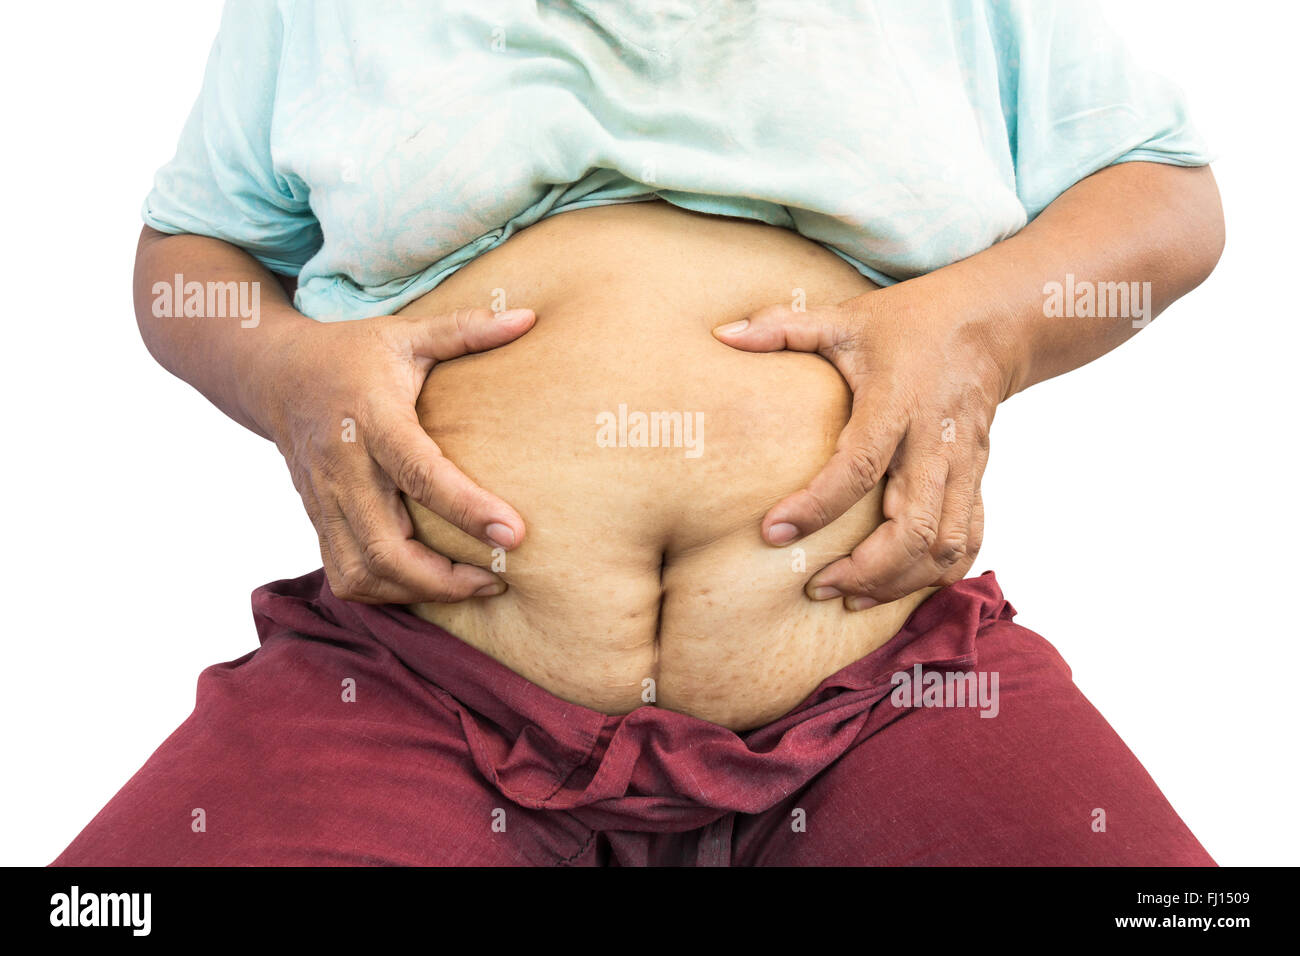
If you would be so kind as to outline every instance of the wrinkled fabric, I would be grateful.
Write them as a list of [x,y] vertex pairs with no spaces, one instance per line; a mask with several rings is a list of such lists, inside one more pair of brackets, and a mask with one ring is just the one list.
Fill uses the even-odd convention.
[[[606,715],[559,699],[444,630],[394,606],[369,606],[338,600],[320,571],[258,588],[252,603],[261,648],[237,660],[207,668],[200,677],[195,711],[60,856],[55,865],[784,865],[788,864],[1213,865],[1134,756],[1073,684],[1068,667],[1047,641],[1015,622],[992,572],[944,588],[921,605],[889,643],[825,679],[802,704],[767,726],[739,734],[699,719],[647,705],[625,715]],[[900,698],[901,674],[998,674],[996,707],[934,705],[922,697]]]
[[1176,87],[1142,67],[1087,0],[945,0],[728,3],[717,0],[524,0],[382,3],[359,0],[228,0],[198,98],[173,157],[159,172],[143,207],[144,222],[162,232],[212,236],[237,244],[275,271],[299,277],[295,307],[322,321],[393,313],[517,231],[547,216],[587,206],[658,198],[695,211],[750,219],[793,230],[829,248],[881,286],[919,275],[970,256],[1015,233],[1070,186],[1106,165],[1137,160],[1192,166],[1211,160]]

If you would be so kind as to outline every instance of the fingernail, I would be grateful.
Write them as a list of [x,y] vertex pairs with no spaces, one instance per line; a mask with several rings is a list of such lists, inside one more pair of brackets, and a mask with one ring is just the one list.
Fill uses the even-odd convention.
[[501,583],[494,583],[484,586],[473,593],[473,597],[489,597],[496,596],[504,592],[505,588]]
[[769,529],[767,537],[770,543],[776,545],[782,545],[794,539],[798,534],[798,528],[790,523],[783,522],[772,525]]
[[868,597],[862,596],[850,597],[846,602],[846,606],[849,611],[861,611],[877,605],[879,602]]
[[726,335],[736,334],[746,329],[750,323],[748,319],[746,319],[724,325],[715,329],[715,334]]
[[499,321],[510,321],[526,317],[532,313],[532,309],[516,308],[495,313],[494,318]]
[[514,530],[505,524],[493,522],[489,524],[485,530],[486,537],[494,544],[500,547],[509,548],[513,546],[516,540]]
[[837,588],[830,586],[819,586],[812,590],[811,597],[815,600],[826,600],[834,598],[841,597],[842,593]]

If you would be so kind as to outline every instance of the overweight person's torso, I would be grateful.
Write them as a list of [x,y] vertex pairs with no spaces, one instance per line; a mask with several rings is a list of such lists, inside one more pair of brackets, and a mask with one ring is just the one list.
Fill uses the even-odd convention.
[[[828,461],[849,411],[850,392],[839,373],[819,355],[789,352],[751,355],[714,340],[711,328],[777,301],[837,302],[876,288],[836,255],[786,229],[687,212],[657,201],[587,208],[546,219],[469,264],[402,313],[436,315],[462,306],[532,307],[539,318],[530,333],[502,348],[440,364],[430,376],[417,406],[423,423],[444,453],[478,483],[516,506],[528,528],[521,546],[494,559],[509,589],[499,597],[411,608],[561,698],[608,713],[623,713],[649,702],[743,731],[792,709],[827,676],[886,642],[932,589],[863,612],[846,612],[839,600],[813,602],[802,591],[814,572],[854,548],[881,520],[879,488],[823,531],[785,548],[769,547],[759,536],[765,510],[806,483]],[[409,501],[419,536],[451,559],[493,567],[492,549]]]

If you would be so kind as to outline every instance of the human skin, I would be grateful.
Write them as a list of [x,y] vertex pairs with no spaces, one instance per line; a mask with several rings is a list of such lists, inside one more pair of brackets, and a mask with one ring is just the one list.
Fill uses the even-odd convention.
[[1211,168],[1136,162],[1106,167],[1067,190],[1019,233],[972,257],[877,292],[794,312],[789,303],[776,304],[714,330],[720,341],[751,352],[790,349],[819,353],[836,365],[854,391],[853,411],[826,466],[808,484],[769,509],[762,522],[764,538],[782,547],[824,527],[888,478],[884,496],[885,521],[845,557],[829,565],[809,581],[807,594],[816,601],[843,598],[850,611],[894,600],[924,585],[955,583],[967,574],[981,545],[984,518],[979,486],[988,457],[988,434],[997,404],[1034,384],[1082,366],[1119,345],[1140,330],[1130,315],[1066,318],[1044,314],[1045,285],[1072,275],[1089,282],[1150,282],[1151,318],[1202,282],[1218,262],[1225,240],[1222,208]]
[[[792,231],[746,220],[695,213],[657,201],[591,207],[546,217],[464,267],[402,314],[435,314],[496,299],[531,302],[539,318],[531,333],[498,349],[438,364],[416,403],[421,422],[441,448],[474,479],[509,498],[530,525],[528,538],[511,554],[496,553],[413,503],[410,510],[419,538],[455,561],[490,567],[509,583],[508,592],[488,600],[416,604],[411,609],[563,700],[606,713],[627,713],[649,703],[740,731],[763,725],[794,707],[826,678],[890,640],[931,590],[924,588],[867,612],[850,615],[839,603],[808,601],[803,590],[812,573],[845,553],[881,521],[879,492],[864,497],[839,519],[793,548],[771,549],[758,535],[761,513],[820,469],[848,417],[850,392],[838,371],[820,356],[788,352],[754,354],[728,348],[710,334],[714,324],[796,289],[810,297],[851,297],[877,288],[840,257]],[[624,443],[599,426],[618,410],[660,416],[661,427]]]
[[[837,601],[808,601],[807,592],[864,540],[892,531],[911,476],[903,471],[853,497],[848,510],[799,540],[806,560],[790,561],[791,545],[772,549],[759,534],[758,515],[822,470],[857,412],[872,420],[904,420],[926,434],[920,415],[929,413],[940,453],[968,448],[954,439],[978,422],[974,445],[982,453],[996,404],[1037,370],[1021,370],[996,346],[999,329],[962,301],[987,302],[973,285],[944,287],[950,300],[915,298],[922,281],[879,289],[826,249],[787,230],[741,220],[699,216],[660,202],[600,207],[551,216],[474,261],[405,311],[415,314],[486,302],[492,295],[537,307],[538,324],[528,336],[494,351],[442,363],[430,376],[417,404],[423,426],[472,477],[503,493],[520,508],[533,531],[518,551],[494,566],[511,586],[500,598],[411,608],[561,698],[606,713],[626,713],[648,702],[742,731],[773,720],[805,698],[821,681],[888,641],[930,591],[924,577],[877,605],[854,612]],[[633,409],[694,411],[703,418],[704,442],[694,460],[672,448],[604,447],[594,438],[593,413],[622,403]],[[417,533],[437,550],[465,563],[492,563],[487,549],[412,505]],[[744,314],[776,317],[767,331],[774,349],[728,350],[713,334],[716,324]],[[847,302],[864,316],[842,347],[830,309],[754,308],[753,302],[774,299]],[[1115,339],[1106,341],[1086,319],[1055,317],[1076,338],[1117,345],[1133,328],[1132,318],[1103,320]],[[934,402],[918,409],[897,402],[900,385]],[[1153,284],[1151,312],[1166,305],[1167,283]],[[1043,315],[1042,280],[1034,304]]]
[[[526,309],[496,315],[484,308],[418,318],[386,317],[339,323],[319,323],[295,311],[290,300],[291,281],[272,274],[246,252],[220,240],[190,235],[168,236],[145,227],[139,242],[134,287],[137,317],[144,342],[161,365],[196,388],[231,418],[278,445],[318,535],[322,559],[332,588],[340,597],[370,603],[397,603],[429,599],[451,601],[503,591],[502,581],[484,569],[450,562],[413,539],[409,515],[400,498],[404,492],[478,539],[511,549],[523,538],[524,528],[516,510],[467,479],[422,431],[415,415],[415,399],[434,364],[470,351],[496,347],[528,331],[536,317]],[[187,281],[259,283],[261,306],[256,325],[242,328],[239,318],[153,314],[154,283],[171,284],[178,273]],[[355,441],[342,440],[346,421],[355,422]]]
[[[824,472],[766,513],[761,526],[770,544],[775,525],[794,525],[796,540],[824,526],[890,475],[883,508],[887,521],[859,546],[808,582],[808,595],[821,600],[846,595],[851,609],[961,578],[974,561],[983,527],[978,485],[987,453],[987,431],[998,400],[1099,357],[1134,333],[1130,320],[1064,322],[1042,316],[1043,285],[1066,274],[1151,281],[1156,313],[1205,279],[1222,251],[1224,222],[1210,169],[1131,163],[1102,170],[1068,190],[1020,233],[966,260],[878,292],[793,315],[785,305],[752,312],[748,328],[737,336],[716,332],[727,345],[759,352],[783,347],[823,351],[853,387],[853,413]],[[454,469],[418,425],[414,403],[424,378],[439,358],[503,344],[527,331],[535,317],[529,311],[496,322],[486,311],[428,318],[384,317],[347,323],[317,323],[293,309],[286,285],[240,248],[208,237],[166,235],[144,228],[136,255],[136,315],[144,342],[160,364],[199,390],[230,417],[278,444],[317,531],[330,586],[342,598],[377,603],[447,602],[504,586],[486,569],[451,562],[417,542],[400,496],[404,492],[481,542],[494,526],[506,551],[518,546],[527,531],[516,510]],[[257,329],[241,328],[238,319],[155,317],[151,311],[152,286],[179,273],[189,280],[261,282],[263,307]],[[358,443],[335,441],[341,419],[351,417],[360,425]],[[954,419],[957,442],[942,442],[941,421]],[[889,370],[866,384],[868,370]]]

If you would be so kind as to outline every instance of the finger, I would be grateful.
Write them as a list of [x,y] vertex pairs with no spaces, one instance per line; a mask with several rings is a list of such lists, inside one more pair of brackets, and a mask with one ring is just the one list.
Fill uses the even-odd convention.
[[366,446],[374,461],[397,487],[426,508],[480,541],[509,550],[517,546],[524,537],[524,524],[517,512],[503,501],[482,488],[442,455],[437,445],[425,432],[412,415],[412,419],[379,422],[367,429]]
[[368,603],[416,603],[424,601],[451,603],[473,596],[488,596],[505,591],[505,584],[485,570],[471,565],[456,564],[409,537],[409,519],[404,528],[395,509],[405,510],[399,498],[394,494],[386,498],[350,496],[336,508],[344,527],[334,526],[328,544],[338,572],[340,588],[335,591],[339,596]]
[[984,538],[985,520],[984,507],[981,490],[977,487],[975,494],[975,499],[972,511],[972,518],[969,549],[972,565],[980,552]]
[[364,565],[360,550],[347,520],[334,499],[320,490],[306,471],[292,470],[293,483],[299,493],[311,523],[317,534],[319,551],[331,591],[341,599],[375,603],[389,599],[396,600],[400,595],[395,591],[381,594],[375,582],[368,581],[361,570]]
[[446,361],[469,353],[489,350],[508,343],[530,329],[535,322],[535,313],[529,309],[513,309],[497,313],[485,308],[457,309],[444,315],[411,319],[411,348],[414,355],[439,361]]
[[978,496],[973,468],[954,465],[949,472],[937,539],[930,556],[939,575],[928,585],[948,585],[962,579],[973,564],[978,548],[974,547],[973,530],[975,504]]
[[829,353],[835,352],[850,335],[850,330],[845,327],[847,313],[838,307],[820,307],[798,312],[790,306],[778,304],[762,308],[743,319],[714,328],[712,333],[723,343],[738,349],[755,352],[765,352],[783,350]]
[[335,510],[327,517],[315,487],[305,476],[300,480],[299,473],[294,471],[293,478],[295,487],[298,491],[311,524],[317,535],[320,554],[331,589],[338,593],[337,586],[341,586],[338,565],[330,545],[330,537],[342,529],[343,533],[348,534],[347,526],[341,515]]
[[331,591],[335,596],[345,600],[353,599],[345,591],[342,582],[342,576],[326,535],[318,533],[318,542],[324,568]]
[[[967,452],[968,460],[950,468],[947,496],[944,507],[944,526],[939,533],[940,547],[947,546],[961,551],[935,583],[942,586],[958,582],[968,574],[976,559],[982,546],[984,530],[984,517],[981,487],[982,477],[988,461],[989,448],[986,431]],[[936,559],[942,566],[944,556],[943,551],[936,551]]]
[[762,535],[772,545],[781,546],[817,531],[836,519],[870,492],[885,475],[906,432],[906,424],[898,416],[889,414],[886,402],[877,402],[864,393],[860,401],[855,395],[853,412],[838,440],[836,451],[807,486],[779,502],[765,515],[762,525]]
[[889,480],[883,505],[886,518],[849,556],[834,563],[813,577],[808,586],[809,597],[826,599],[828,587],[850,598],[849,609],[855,610],[895,600],[935,581],[939,574],[933,555],[940,533],[949,467],[942,455],[904,456]]
[[318,517],[313,520],[317,528],[319,545],[329,585],[333,594],[340,599],[376,604],[376,599],[370,595],[362,570],[364,566],[359,547],[345,517],[337,506],[333,503],[328,506],[321,506]]

